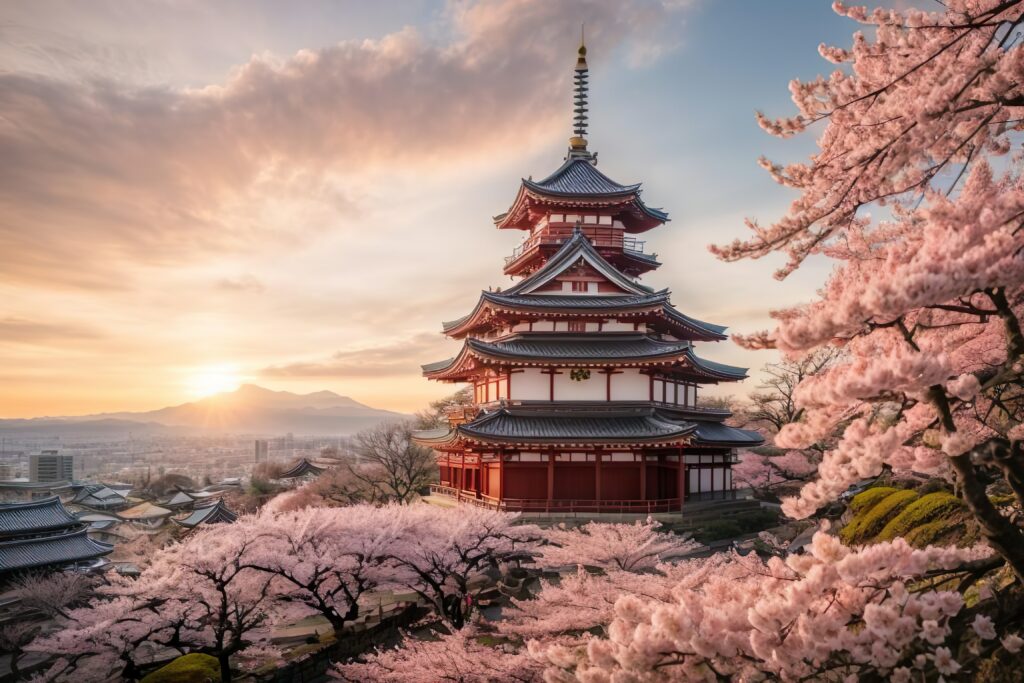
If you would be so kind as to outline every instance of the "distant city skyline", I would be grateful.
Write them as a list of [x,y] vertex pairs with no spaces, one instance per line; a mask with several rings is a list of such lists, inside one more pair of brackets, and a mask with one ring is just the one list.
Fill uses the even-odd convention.
[[[546,175],[560,164],[571,128],[570,81],[581,20],[586,22],[591,71],[591,147],[600,153],[600,170],[623,183],[644,182],[646,203],[667,210],[673,220],[646,245],[669,263],[642,282],[672,289],[675,306],[690,315],[745,333],[770,326],[768,311],[807,299],[826,274],[813,264],[782,284],[770,279],[779,261],[720,264],[705,247],[744,235],[743,217],[774,221],[793,198],[755,164],[761,154],[786,162],[811,152],[813,139],[779,142],[758,130],[753,110],[789,115],[787,82],[833,70],[815,51],[822,38],[846,47],[858,25],[834,16],[829,1],[768,3],[624,0],[619,2],[410,2],[395,6],[349,2],[89,3],[42,1],[0,7],[0,238],[0,418],[149,410],[189,401],[246,383],[299,392],[331,390],[378,408],[411,413],[455,388],[423,380],[418,366],[456,353],[459,343],[443,338],[439,322],[461,316],[475,303],[475,290],[509,285],[500,268],[522,236],[494,229],[490,218],[509,207],[521,177]],[[757,369],[777,356],[721,342],[703,350],[710,359],[751,367],[753,377],[720,393],[746,394],[757,386]]]

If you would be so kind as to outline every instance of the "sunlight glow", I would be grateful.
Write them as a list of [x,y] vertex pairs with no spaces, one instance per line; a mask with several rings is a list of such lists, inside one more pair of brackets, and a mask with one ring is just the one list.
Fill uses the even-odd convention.
[[242,383],[235,367],[227,365],[216,365],[196,369],[186,380],[186,385],[190,394],[200,398],[226,392],[234,391]]

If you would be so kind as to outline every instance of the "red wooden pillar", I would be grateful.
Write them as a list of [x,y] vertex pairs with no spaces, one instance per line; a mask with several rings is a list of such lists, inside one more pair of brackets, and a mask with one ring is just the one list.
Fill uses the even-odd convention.
[[680,448],[677,476],[677,491],[679,499],[680,511],[682,511],[685,498],[685,458],[684,449]]
[[505,454],[503,450],[500,455],[499,466],[499,471],[498,475],[499,477],[497,497],[499,501],[499,506],[504,497],[504,468]]
[[595,498],[598,502],[598,508],[600,508],[600,502],[602,498],[601,490],[602,462],[602,452],[595,452]]
[[461,500],[461,494],[465,487],[465,474],[466,470],[465,465],[465,451],[460,452],[460,470],[458,490],[457,499]]
[[555,454],[552,450],[549,455],[547,474],[547,507],[549,511],[552,505],[554,490],[554,474]]
[[647,480],[646,471],[647,471],[645,454],[641,452],[640,457],[640,500],[647,500],[646,490]]

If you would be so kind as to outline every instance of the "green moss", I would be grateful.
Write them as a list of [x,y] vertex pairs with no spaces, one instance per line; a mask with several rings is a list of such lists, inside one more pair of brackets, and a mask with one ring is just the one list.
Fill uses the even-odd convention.
[[1015,497],[1011,493],[1006,495],[994,495],[990,496],[990,501],[997,507],[1002,507],[1013,504],[1015,501]]
[[853,545],[858,545],[869,541],[879,534],[886,525],[891,520],[912,502],[918,498],[918,494],[912,490],[891,490],[888,494],[865,510],[858,512],[840,532],[840,536],[845,543]]
[[955,496],[946,492],[934,492],[925,495],[910,503],[895,517],[889,521],[875,539],[883,542],[901,536],[906,536],[910,532],[920,526],[933,521],[949,521],[956,515],[964,509],[963,503]]
[[905,540],[912,546],[921,548],[930,545],[936,545],[942,539],[957,535],[964,529],[960,523],[952,523],[947,519],[940,518],[921,525],[914,528],[904,535]]
[[205,654],[193,653],[179,657],[166,665],[144,677],[140,683],[220,683],[221,679],[219,662],[215,657]]
[[891,487],[879,486],[880,487],[869,488],[854,496],[851,501],[849,507],[853,514],[857,515],[868,510],[885,498],[899,489]]

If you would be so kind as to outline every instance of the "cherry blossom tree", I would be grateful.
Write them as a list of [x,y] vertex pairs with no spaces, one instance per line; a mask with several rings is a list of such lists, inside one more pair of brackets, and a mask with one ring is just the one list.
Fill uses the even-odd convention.
[[809,457],[807,451],[790,450],[777,454],[758,453],[754,451],[746,450],[739,453],[739,462],[733,466],[733,481],[738,488],[750,488],[763,497],[782,485],[805,481],[817,471],[817,462]]
[[544,665],[517,646],[495,641],[494,637],[471,625],[463,629],[430,640],[407,637],[401,648],[379,651],[366,657],[366,661],[336,665],[331,672],[335,678],[354,683],[381,683],[399,681],[406,683],[490,683],[497,681],[512,683],[541,683]]
[[311,507],[279,514],[266,513],[239,521],[252,529],[248,533],[255,539],[246,561],[248,566],[280,579],[275,591],[278,598],[294,601],[325,617],[336,632],[359,616],[359,599],[369,592],[384,586],[394,585],[394,572],[387,562],[388,552],[395,539],[395,528],[381,523],[384,513],[378,508],[362,505],[345,508],[342,512],[336,509]]
[[577,527],[567,528],[563,525],[545,530],[544,535],[548,543],[539,549],[537,562],[546,567],[561,567],[579,565],[602,568],[614,568],[631,572],[654,568],[662,558],[685,555],[701,546],[690,538],[660,531],[662,524],[651,517],[642,522],[615,524],[593,522]]
[[997,639],[997,628],[989,617],[973,617],[980,627],[953,628],[966,618],[962,594],[954,590],[922,589],[922,579],[931,576],[955,576],[975,567],[993,565],[987,548],[970,549],[940,548],[914,549],[901,539],[856,550],[845,547],[836,538],[821,531],[815,535],[809,554],[761,561],[755,554],[688,561],[678,568],[684,578],[663,595],[624,594],[614,605],[614,616],[607,628],[609,637],[566,643],[537,640],[530,642],[530,652],[549,663],[548,680],[576,680],[594,683],[621,680],[651,681],[736,679],[761,680],[767,675],[788,680],[832,678],[857,680],[888,676],[905,682],[914,670],[918,678],[953,674],[964,666],[951,655],[967,640],[978,657],[1019,648],[1016,632]]
[[387,516],[397,533],[389,558],[398,572],[398,580],[413,590],[455,629],[461,628],[473,608],[470,581],[487,570],[497,570],[504,562],[528,556],[542,534],[535,526],[517,524],[518,515],[466,505],[451,510],[427,505],[387,507]]
[[[1024,581],[1024,530],[999,513],[985,493],[985,477],[1000,475],[1024,505],[1024,402],[1024,337],[1019,320],[1024,302],[1024,189],[1019,150],[1010,155],[1024,127],[1024,54],[1017,34],[1024,19],[1024,1],[952,0],[937,10],[873,10],[836,3],[836,11],[871,28],[873,36],[857,33],[852,49],[821,46],[824,58],[843,65],[826,78],[790,84],[797,116],[774,120],[759,116],[764,129],[785,138],[819,124],[823,129],[810,162],[784,165],[762,161],[776,181],[799,192],[786,215],[770,226],[749,221],[754,237],[715,250],[728,260],[785,252],[790,261],[778,274],[783,278],[816,253],[838,264],[816,302],[776,313],[777,329],[743,339],[748,346],[778,348],[793,358],[825,346],[844,346],[844,361],[802,382],[793,395],[804,420],[781,428],[776,445],[804,448],[848,422],[840,441],[824,455],[817,478],[783,508],[790,515],[806,518],[858,479],[879,474],[884,466],[950,476],[988,541]],[[882,211],[884,220],[874,221],[868,210]]]
[[256,539],[244,526],[231,526],[231,533],[209,528],[190,535],[185,541],[160,551],[136,579],[111,577],[109,585],[97,589],[101,595],[87,607],[71,610],[61,624],[62,628],[37,639],[27,649],[60,655],[46,678],[53,680],[103,680],[117,669],[126,680],[135,680],[141,672],[139,658],[143,644],[181,652],[204,652],[219,658],[222,680],[231,681],[230,656],[258,643],[264,634],[256,631],[285,615],[295,616],[286,605],[273,602],[270,585],[274,577],[247,564]]

